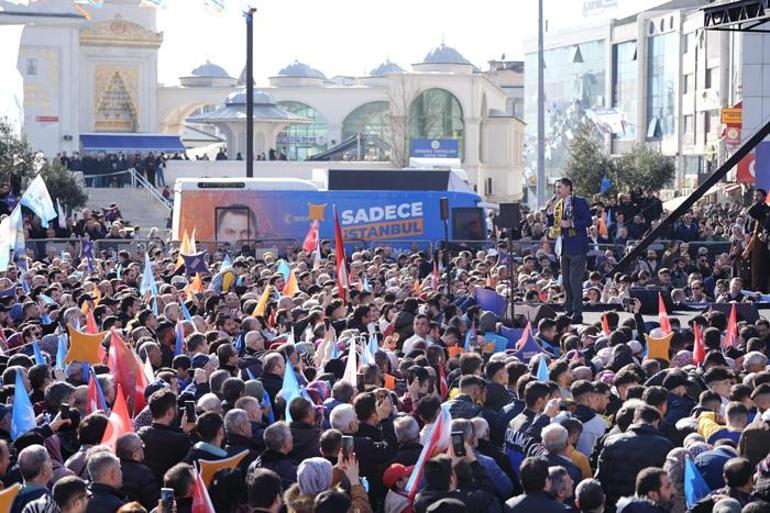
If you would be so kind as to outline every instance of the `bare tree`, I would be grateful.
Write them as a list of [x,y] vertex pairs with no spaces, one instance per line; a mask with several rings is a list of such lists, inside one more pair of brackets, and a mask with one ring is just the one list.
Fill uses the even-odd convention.
[[390,128],[387,142],[390,147],[390,159],[392,164],[397,167],[402,168],[408,164],[410,152],[409,135],[411,116],[411,105],[415,95],[415,86],[413,80],[406,74],[396,74],[390,76],[388,93],[389,109],[389,122]]

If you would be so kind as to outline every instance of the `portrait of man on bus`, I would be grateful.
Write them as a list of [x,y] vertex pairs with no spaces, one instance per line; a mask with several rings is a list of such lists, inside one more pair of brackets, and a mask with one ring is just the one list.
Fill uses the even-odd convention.
[[244,205],[234,205],[229,207],[219,207],[215,209],[216,240],[220,242],[224,241],[231,242],[256,239],[257,235],[256,217],[253,211],[248,207]]

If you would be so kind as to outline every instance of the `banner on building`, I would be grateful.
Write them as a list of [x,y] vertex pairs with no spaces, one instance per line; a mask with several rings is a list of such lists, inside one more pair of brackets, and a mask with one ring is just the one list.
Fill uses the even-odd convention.
[[411,139],[411,156],[422,158],[459,158],[459,141],[456,139]]

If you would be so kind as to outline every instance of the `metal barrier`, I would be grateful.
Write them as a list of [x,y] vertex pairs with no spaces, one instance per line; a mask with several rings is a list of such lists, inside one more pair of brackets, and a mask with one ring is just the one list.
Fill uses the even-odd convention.
[[[167,244],[159,239],[99,239],[92,241],[94,257],[113,256],[125,249],[133,259],[142,255],[145,250],[158,248],[165,252]],[[59,257],[64,251],[74,257],[78,257],[81,253],[81,239],[76,237],[66,239],[62,238],[56,239],[29,239],[25,241],[27,251],[32,253],[34,259],[41,259],[47,257]]]
[[[148,198],[157,202],[165,208],[170,215],[173,209],[173,202],[165,198],[155,185],[149,182],[143,175],[139,173],[133,168],[120,171],[95,175],[85,175],[86,187],[101,188],[111,188],[111,185],[103,186],[101,180],[106,178],[127,177],[128,179],[127,185],[135,189],[142,189],[146,191]],[[118,180],[115,184],[115,188],[122,188],[123,183]],[[97,181],[98,185],[93,182]]]

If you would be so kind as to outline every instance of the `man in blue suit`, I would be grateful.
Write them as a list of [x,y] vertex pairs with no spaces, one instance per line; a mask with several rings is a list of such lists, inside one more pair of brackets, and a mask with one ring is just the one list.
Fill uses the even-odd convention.
[[[587,201],[583,197],[574,196],[572,182],[567,178],[562,178],[556,182],[556,194],[547,206],[549,225],[560,228],[560,259],[562,275],[562,283],[566,291],[566,297],[565,308],[573,323],[582,323],[582,311],[583,307],[582,292],[582,286],[586,273],[587,255],[589,248],[588,242],[587,229],[591,222],[591,217]],[[553,209],[558,201],[563,202],[562,215],[560,220],[555,219]]]

